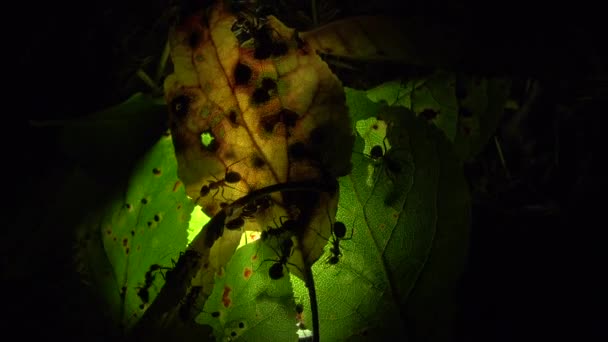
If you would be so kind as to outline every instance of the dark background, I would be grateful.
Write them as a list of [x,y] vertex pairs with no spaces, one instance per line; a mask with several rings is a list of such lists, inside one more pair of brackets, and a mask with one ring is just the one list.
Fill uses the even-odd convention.
[[[507,112],[497,134],[507,162],[508,177],[491,140],[486,149],[466,166],[474,200],[470,258],[460,290],[461,306],[456,341],[511,341],[565,337],[573,339],[606,336],[606,302],[604,274],[604,212],[606,208],[603,190],[605,169],[603,165],[605,118],[608,88],[606,43],[602,28],[602,10],[586,1],[541,5],[520,1],[499,2],[395,1],[358,1],[335,1],[338,17],[385,13],[425,17],[461,37],[466,60],[452,67],[460,71],[511,77],[514,81],[513,91],[525,100],[530,95],[525,90],[526,79],[537,80],[540,91],[530,104],[530,110],[518,124],[513,121],[515,113]],[[152,68],[166,37],[168,0],[107,1],[13,3],[5,11],[5,69],[7,94],[4,99],[5,135],[4,171],[8,173],[7,223],[2,230],[6,315],[15,319],[4,322],[24,333],[45,336],[70,333],[76,336],[106,336],[102,326],[93,324],[98,317],[93,304],[82,299],[70,270],[71,246],[60,227],[23,225],[19,218],[26,216],[32,221],[47,214],[59,185],[52,183],[70,168],[71,161],[62,153],[54,135],[47,130],[31,127],[28,121],[75,118],[121,102],[135,91],[148,90],[133,74],[138,67]],[[395,76],[389,65],[377,65],[361,77],[381,82],[383,75]],[[288,6],[305,8],[309,2],[288,2]]]

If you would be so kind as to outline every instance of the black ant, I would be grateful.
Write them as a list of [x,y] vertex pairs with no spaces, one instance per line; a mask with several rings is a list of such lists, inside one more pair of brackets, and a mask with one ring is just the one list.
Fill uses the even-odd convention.
[[[327,263],[334,265],[338,263],[342,255],[340,248],[340,241],[346,241],[351,240],[354,232],[354,222],[353,225],[353,229],[351,229],[351,235],[347,238],[345,238],[347,229],[344,223],[339,221],[337,221],[330,225],[331,232],[332,238],[328,239],[324,237],[317,232],[317,235],[330,242],[331,246],[329,250],[331,254],[327,259]],[[331,224],[331,219],[328,212],[328,216]]]
[[275,220],[275,228],[268,226],[266,230],[261,233],[261,237],[262,241],[266,241],[269,237],[278,237],[288,232],[292,232],[297,225],[297,221],[289,219],[283,221],[284,216],[280,218],[280,225],[278,226]]
[[137,294],[143,302],[140,306],[142,310],[149,301],[149,291],[155,279],[156,275],[154,272],[161,270],[169,269],[166,267],[164,267],[157,264],[152,264],[147,272],[146,271],[144,286],[138,288]]
[[389,156],[387,147],[385,142],[387,138],[386,136],[383,140],[383,147],[379,145],[376,145],[371,148],[369,156],[375,163],[381,162],[382,164],[386,166],[387,176],[391,177],[388,171],[395,175],[399,174],[402,170],[402,165],[398,161],[393,158]]
[[272,204],[272,200],[269,195],[264,197],[254,200],[250,202],[243,207],[241,217],[246,218],[253,218],[257,213],[265,210],[269,208]]
[[241,181],[241,176],[238,172],[234,171],[229,171],[229,168],[233,165],[241,161],[243,159],[233,163],[227,167],[224,177],[225,178],[215,181],[208,180],[209,184],[207,185],[203,185],[200,190],[200,194],[199,198],[207,196],[212,190],[216,190],[212,197],[213,198],[216,196],[221,186],[221,194],[224,199],[224,186],[229,186],[226,184],[233,184],[237,183]]
[[289,238],[282,241],[280,248],[280,253],[276,253],[279,255],[280,259],[276,260],[267,259],[263,261],[276,261],[269,269],[269,275],[271,279],[276,280],[280,279],[284,276],[283,269],[288,263],[292,265],[298,267],[288,262],[289,257],[293,254],[293,241]]
[[280,242],[279,251],[277,253],[276,249],[271,246],[270,247],[279,257],[279,259],[266,259],[261,262],[271,261],[275,263],[270,268],[268,273],[270,278],[274,280],[281,279],[284,275],[283,269],[289,264],[297,268],[301,271],[298,266],[288,261],[293,253],[293,248],[294,244],[291,238],[286,238]]
[[269,12],[267,8],[261,6],[253,10],[248,8],[239,9],[237,19],[231,27],[231,30],[235,35],[240,45],[253,38],[254,50],[254,58],[262,60],[274,56],[280,56],[287,53],[288,47],[286,43],[282,41],[276,41],[273,39],[272,32],[275,29],[270,29],[267,24],[268,21],[267,16]]

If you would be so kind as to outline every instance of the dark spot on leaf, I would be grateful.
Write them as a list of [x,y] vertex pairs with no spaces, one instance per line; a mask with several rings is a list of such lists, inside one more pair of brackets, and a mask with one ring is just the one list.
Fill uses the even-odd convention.
[[128,242],[128,239],[126,238],[125,237],[122,241],[123,246],[126,246]]
[[288,147],[288,158],[291,160],[300,160],[304,159],[307,155],[306,145],[302,142],[296,142]]
[[379,126],[376,124],[375,123],[372,127],[372,129],[377,130],[378,130]]
[[262,88],[268,91],[269,91],[273,90],[277,88],[277,84],[276,83],[273,79],[267,77],[262,79]]
[[236,337],[237,335],[238,334],[234,331],[232,331],[231,334],[232,337]]
[[126,254],[128,255],[130,251],[130,249],[128,246],[125,251]]
[[254,104],[261,104],[270,100],[270,96],[267,90],[266,90],[262,88],[258,88],[256,89],[255,89],[252,95],[252,100]]
[[266,163],[264,159],[259,156],[255,155],[252,160],[253,166],[254,168],[259,169],[263,167]]
[[220,312],[219,312],[215,311],[217,312],[212,312],[211,315],[212,317],[216,318],[220,316]]
[[239,322],[239,325],[238,325],[240,329],[243,329],[245,326],[244,322]]
[[231,303],[230,295],[231,289],[230,287],[226,286],[225,286],[223,291],[222,300],[224,307],[229,307]]
[[126,205],[125,203],[125,208],[127,209],[131,209],[131,205],[127,203]]
[[131,235],[134,236],[135,235],[135,231],[133,230],[131,230]]
[[303,309],[303,304],[299,303],[297,304],[296,305],[296,313],[301,314],[303,312],[304,308]]
[[161,174],[161,170],[158,168],[153,168],[152,172],[153,172],[154,175],[159,175]]
[[273,44],[272,53],[273,56],[282,56],[288,53],[288,48],[287,44],[283,41],[278,41],[280,42],[276,42]]
[[435,118],[439,113],[436,111],[432,109],[430,109],[426,108],[428,109],[424,109],[420,114],[421,117],[426,120],[430,120],[429,121]]
[[109,229],[105,231],[107,232],[106,233],[109,235],[113,234],[111,233],[113,232]]
[[190,34],[188,41],[189,46],[194,49],[198,44],[200,40],[201,36],[201,34],[199,31],[195,31]]
[[295,112],[284,108],[277,114],[280,116],[280,120],[288,127],[295,127],[296,124],[298,119],[299,119],[299,115]]
[[260,121],[260,122],[265,132],[272,133],[276,125],[281,121],[286,127],[291,128],[295,127],[296,123],[299,118],[299,115],[293,111],[287,109],[283,109],[276,114],[264,116]]
[[141,203],[145,205],[146,203],[147,205],[148,201],[146,198],[142,198],[141,201]]
[[160,221],[160,217],[157,213],[155,216],[154,214],[154,221],[159,222]]
[[175,97],[170,103],[170,107],[173,114],[180,118],[184,117],[188,112],[189,111],[190,99],[187,95],[182,95]]
[[152,223],[153,222],[149,221],[147,223],[148,227],[151,227]]
[[230,110],[229,116],[228,116],[231,123],[235,125],[237,124],[237,115],[236,111],[232,110],[231,112]]
[[235,68],[234,74],[235,82],[236,85],[244,85],[248,83],[251,78],[252,74],[252,71],[250,67],[244,64],[240,63],[238,63]]
[[321,145],[323,144],[325,140],[325,136],[326,132],[322,128],[317,126],[313,130],[310,135],[310,140],[311,144],[316,145]]
[[113,241],[116,242],[117,241],[117,237],[113,237]]
[[473,116],[473,113],[468,109],[464,107],[460,107],[459,110],[459,116],[467,118]]
[[245,279],[249,279],[252,274],[252,270],[249,268],[245,268],[244,273],[244,275],[243,273]]

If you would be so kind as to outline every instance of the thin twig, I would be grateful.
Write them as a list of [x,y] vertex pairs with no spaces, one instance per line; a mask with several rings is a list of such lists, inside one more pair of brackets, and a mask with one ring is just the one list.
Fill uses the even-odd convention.
[[319,342],[320,339],[319,334],[318,306],[317,304],[316,291],[311,267],[306,267],[306,285],[308,289],[310,301],[310,305],[312,317],[313,333],[313,342]]
[[154,94],[162,94],[162,90],[158,86],[147,74],[141,68],[136,71],[136,74],[147,86],[151,88]]
[[502,151],[501,146],[498,140],[497,136],[494,136],[494,140],[496,148],[504,170],[505,170],[506,178],[509,179],[510,179],[510,174],[508,168],[507,168],[505,159]]
[[155,84],[159,84],[166,66],[170,52],[170,45],[168,40],[167,40],[162,53],[159,61],[154,79]]
[[311,0],[312,14],[313,27],[317,27],[319,22],[318,21],[317,5],[316,0]]

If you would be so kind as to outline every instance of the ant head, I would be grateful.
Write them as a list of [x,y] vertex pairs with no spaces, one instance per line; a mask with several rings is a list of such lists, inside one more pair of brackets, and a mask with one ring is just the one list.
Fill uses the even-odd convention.
[[383,157],[384,153],[383,149],[380,145],[376,145],[372,147],[370,151],[370,157],[375,160],[380,158]]
[[336,221],[333,226],[333,234],[334,234],[336,238],[341,239],[346,235],[346,228],[345,224],[339,221]]
[[278,263],[274,263],[269,269],[269,275],[271,279],[276,280],[277,280],[283,277],[283,267],[284,267],[282,263],[276,262]]

